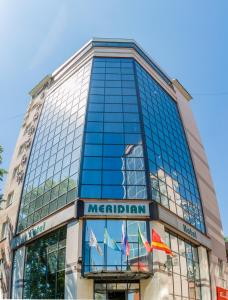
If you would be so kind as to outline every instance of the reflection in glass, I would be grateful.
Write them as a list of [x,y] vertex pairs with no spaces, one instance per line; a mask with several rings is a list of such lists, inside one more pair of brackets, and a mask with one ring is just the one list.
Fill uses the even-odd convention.
[[87,97],[91,66],[91,60],[71,76],[70,78],[53,90],[49,90],[44,102],[31,151],[24,184],[17,230],[21,231],[58,209],[76,199],[78,183],[77,177],[79,172],[83,127],[84,129],[85,108]]
[[25,266],[23,298],[30,299],[37,299],[38,297],[41,299],[64,299],[65,267],[66,233],[66,227],[64,227],[47,235],[41,238],[30,244],[27,248],[27,253],[26,257]]
[[117,282],[103,283],[95,282],[94,289],[94,295],[95,299],[99,300],[108,299],[116,299],[135,300],[140,300],[140,289],[139,282],[125,283],[115,283]]
[[201,299],[200,280],[200,276],[198,252],[197,247],[196,247],[175,235],[168,232],[166,232],[166,238],[167,244],[171,246],[172,251],[174,252],[175,256],[171,258],[172,257],[167,256],[167,270],[169,274],[169,291],[171,296],[177,297],[181,297],[184,299],[194,299],[199,300]]
[[[103,270],[110,271],[118,271],[120,272],[124,271],[141,272],[150,272],[150,263],[149,265],[150,255],[146,251],[145,247],[139,243],[138,228],[140,227],[142,234],[147,237],[146,221],[133,221],[113,220],[107,219],[109,220],[87,220],[85,225],[84,260],[84,271],[85,273]],[[130,245],[130,253],[128,257],[121,251],[122,245],[122,226],[123,222],[125,223],[126,233],[128,236],[128,241]],[[104,228],[106,228],[109,235],[116,243],[120,250],[119,252],[104,244]],[[98,243],[102,250],[103,255],[100,254],[95,247],[90,247],[90,232],[91,228],[96,238]]]
[[[139,117],[136,93],[135,77],[131,75],[134,73],[133,60],[129,59],[114,59],[115,63],[112,58],[95,58],[93,62],[91,88],[89,92],[88,103],[87,122],[86,126],[83,170],[92,170],[102,171],[101,176],[102,180],[90,180],[88,175],[86,179],[82,177],[81,197],[86,198],[96,198],[100,194],[100,198],[115,199],[147,199],[147,194],[144,161],[142,142],[141,126]],[[93,157],[97,159],[98,156],[102,157],[102,164],[93,161]],[[122,63],[131,65],[131,69],[122,67]],[[91,190],[97,190],[96,194],[92,195]],[[98,64],[102,63],[103,67]],[[96,131],[97,136],[93,133]]]
[[[141,102],[147,152],[148,154],[149,171],[151,172],[152,198],[157,201],[192,225],[203,232],[205,231],[200,197],[192,162],[185,134],[182,123],[176,103],[164,89],[136,62],[136,72],[139,89],[139,94]],[[155,191],[153,186],[155,178],[160,179],[159,184]]]

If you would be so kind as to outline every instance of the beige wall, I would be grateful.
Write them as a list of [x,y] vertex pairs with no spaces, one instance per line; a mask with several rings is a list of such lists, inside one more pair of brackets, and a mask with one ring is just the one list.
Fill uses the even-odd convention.
[[[0,210],[0,233],[1,235],[2,224],[7,221],[8,223],[8,231],[7,238],[1,241],[0,242],[0,250],[2,254],[4,261],[4,272],[2,286],[4,285],[4,296],[9,297],[10,290],[9,288],[11,279],[11,275],[12,252],[10,248],[10,242],[16,230],[16,226],[18,211],[20,203],[20,197],[23,184],[24,176],[21,182],[17,182],[17,175],[14,175],[14,170],[16,166],[24,175],[26,168],[33,139],[41,110],[42,108],[43,99],[40,95],[33,99],[30,103],[23,122],[22,128],[21,128],[9,169],[8,171],[7,178],[4,190],[4,194],[3,198],[7,200],[9,194],[13,192],[13,201],[11,205],[7,206],[7,201],[5,202],[5,206],[3,210]],[[30,139],[30,146],[26,147],[19,155],[20,146],[24,144],[24,143]],[[34,128],[33,132],[29,133],[28,126]],[[26,161],[23,164],[22,160],[23,156],[26,157]]]
[[212,250],[214,254],[222,259],[226,259],[224,239],[222,233],[222,227],[220,219],[220,215],[217,201],[209,169],[205,152],[200,141],[200,136],[198,130],[194,121],[194,118],[189,104],[184,98],[179,91],[176,91],[178,98],[178,105],[185,129],[188,141],[190,146],[190,150],[195,170],[201,196],[203,209],[205,218],[206,228],[208,235],[212,241]]
[[212,297],[213,300],[217,300],[216,291],[216,286],[224,287],[226,284],[226,275],[224,270],[223,278],[219,278],[217,270],[218,270],[218,259],[222,259],[225,266],[226,262],[226,258],[225,245],[222,227],[218,205],[212,179],[211,177],[206,155],[203,147],[200,138],[189,103],[184,98],[178,90],[176,90],[178,98],[178,105],[185,129],[186,135],[189,143],[191,155],[196,173],[197,180],[199,187],[204,215],[207,235],[210,237],[212,246],[209,254],[211,287]]

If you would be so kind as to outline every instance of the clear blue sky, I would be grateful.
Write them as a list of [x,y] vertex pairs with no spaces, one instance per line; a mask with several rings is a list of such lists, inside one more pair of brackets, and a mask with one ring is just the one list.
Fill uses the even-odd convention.
[[226,195],[228,160],[228,78],[227,74],[228,66],[228,23],[227,18],[228,0],[193,0],[189,1],[177,0],[168,1],[164,0],[62,0],[22,0],[18,1],[8,0],[0,0],[0,118],[1,122],[0,141],[4,148],[3,165],[7,170],[25,111],[29,101],[28,91],[47,74],[51,73],[55,69],[92,37],[112,37],[133,38],[139,42],[142,46],[160,65],[171,77],[176,78],[187,88],[194,98],[191,103],[209,161],[220,207],[225,234],[228,235],[228,200]]

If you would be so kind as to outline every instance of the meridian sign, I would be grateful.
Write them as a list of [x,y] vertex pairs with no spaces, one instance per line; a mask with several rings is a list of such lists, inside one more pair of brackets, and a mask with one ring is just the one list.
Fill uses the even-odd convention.
[[149,204],[144,203],[140,204],[137,203],[135,204],[127,202],[123,202],[119,203],[117,202],[107,203],[89,202],[85,202],[84,205],[84,215],[87,216],[124,216],[145,217],[149,217],[150,215],[149,208]]

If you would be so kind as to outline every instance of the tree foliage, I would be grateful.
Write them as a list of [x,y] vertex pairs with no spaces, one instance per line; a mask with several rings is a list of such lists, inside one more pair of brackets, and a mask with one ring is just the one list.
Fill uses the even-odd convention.
[[[7,171],[1,168],[0,169],[0,181],[4,180],[3,179],[3,177],[7,172]],[[2,158],[3,148],[0,144],[0,166],[2,163]]]

